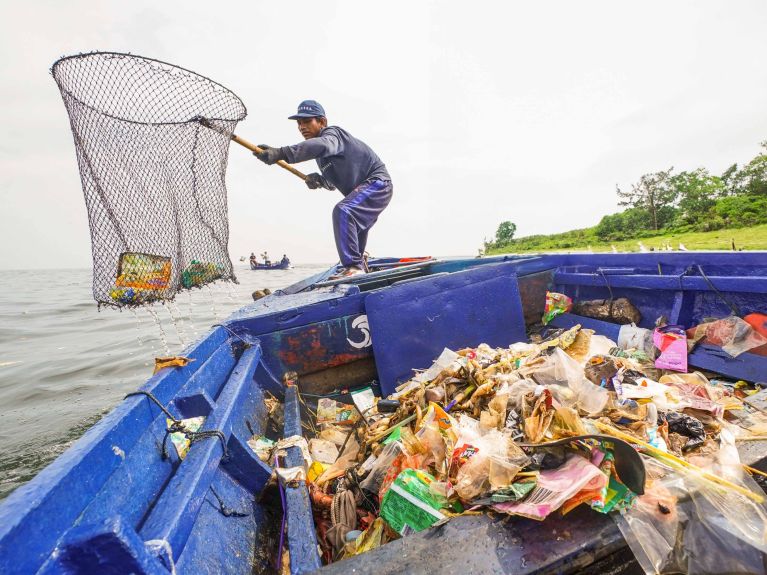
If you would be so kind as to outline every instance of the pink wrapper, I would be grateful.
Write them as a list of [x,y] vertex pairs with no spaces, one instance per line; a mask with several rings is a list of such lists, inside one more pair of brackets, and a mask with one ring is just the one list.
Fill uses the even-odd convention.
[[680,326],[668,325],[663,327],[655,329],[653,333],[653,343],[660,351],[659,355],[655,361],[656,368],[661,369],[665,369],[682,372],[687,372],[687,340],[684,328]]

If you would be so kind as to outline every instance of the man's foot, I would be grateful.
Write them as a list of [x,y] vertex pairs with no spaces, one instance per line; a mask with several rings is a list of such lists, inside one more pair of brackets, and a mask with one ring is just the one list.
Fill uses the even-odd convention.
[[358,267],[354,266],[347,267],[342,267],[334,274],[327,279],[330,280],[335,280],[347,278],[355,276],[360,274],[364,274],[366,272],[364,270]]

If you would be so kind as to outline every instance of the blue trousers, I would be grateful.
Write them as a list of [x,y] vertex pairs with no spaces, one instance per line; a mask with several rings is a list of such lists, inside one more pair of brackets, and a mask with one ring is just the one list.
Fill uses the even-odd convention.
[[390,181],[372,180],[356,187],[335,206],[333,212],[333,223],[336,245],[341,264],[346,267],[354,266],[361,267],[369,230],[376,222],[380,214],[387,206],[392,198],[393,186]]

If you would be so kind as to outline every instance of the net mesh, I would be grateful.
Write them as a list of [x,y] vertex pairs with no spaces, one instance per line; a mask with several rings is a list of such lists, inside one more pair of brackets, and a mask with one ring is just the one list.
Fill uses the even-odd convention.
[[230,138],[238,122],[246,116],[245,106],[235,94],[209,79],[179,67],[148,58],[125,54],[97,52],[62,58],[53,64],[52,74],[60,90],[69,116],[90,224],[93,261],[93,294],[99,305],[132,306],[173,298],[179,290],[197,287],[218,280],[236,281],[228,251],[228,227],[225,176]]

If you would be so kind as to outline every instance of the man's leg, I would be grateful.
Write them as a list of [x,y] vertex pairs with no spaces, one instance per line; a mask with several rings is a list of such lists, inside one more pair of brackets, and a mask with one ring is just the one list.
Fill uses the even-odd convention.
[[363,268],[362,255],[367,239],[367,232],[376,222],[380,214],[390,202],[393,188],[391,182],[375,180],[361,185],[356,188],[347,196],[336,205],[333,211],[333,221],[336,244],[342,266]]

